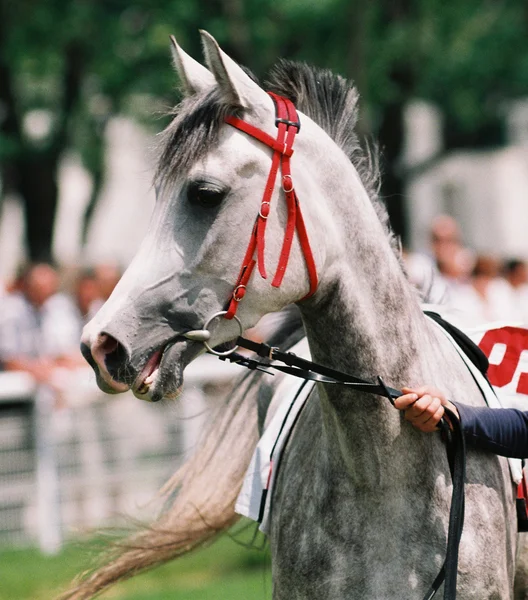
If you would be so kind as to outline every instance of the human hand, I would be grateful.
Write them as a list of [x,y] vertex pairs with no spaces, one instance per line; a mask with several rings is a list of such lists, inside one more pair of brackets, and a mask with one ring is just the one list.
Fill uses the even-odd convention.
[[416,389],[406,388],[402,388],[403,395],[396,399],[394,403],[395,407],[400,410],[404,411],[405,417],[411,424],[421,431],[426,432],[431,432],[435,431],[445,412],[445,407],[449,408],[458,418],[458,413],[456,407],[446,399],[443,393],[436,389],[430,386],[424,386]]

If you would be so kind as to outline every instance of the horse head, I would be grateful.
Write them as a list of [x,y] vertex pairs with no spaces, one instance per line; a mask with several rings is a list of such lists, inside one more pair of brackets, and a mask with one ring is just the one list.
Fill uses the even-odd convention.
[[[331,273],[332,257],[341,233],[333,230],[325,191],[336,186],[340,169],[350,162],[328,135],[310,119],[301,113],[302,131],[296,134],[294,151],[274,148],[231,125],[240,119],[274,141],[277,137],[276,108],[272,97],[259,86],[251,76],[224,53],[210,35],[202,31],[206,68],[187,55],[173,39],[173,59],[185,95],[163,137],[163,144],[156,176],[157,200],[149,228],[141,247],[108,301],[84,329],[81,346],[84,355],[95,371],[100,388],[109,393],[118,393],[131,388],[138,398],[154,401],[179,395],[184,367],[204,350],[203,339],[212,347],[235,339],[241,330],[255,325],[261,316],[315,293],[314,274],[322,272],[325,263]],[[248,246],[258,222],[265,222],[265,230],[254,252],[258,265],[250,280],[238,285]],[[304,236],[315,250],[309,265],[305,243],[290,229],[292,202],[302,207]],[[276,153],[291,159],[291,179],[279,176],[270,183],[270,169]],[[210,333],[203,334],[203,326],[214,315],[226,309],[235,292],[237,304],[235,318],[213,319]],[[284,247],[291,242],[291,251],[284,262]],[[268,201],[262,201],[267,186],[272,186]],[[285,203],[285,197],[296,192],[296,197]]]

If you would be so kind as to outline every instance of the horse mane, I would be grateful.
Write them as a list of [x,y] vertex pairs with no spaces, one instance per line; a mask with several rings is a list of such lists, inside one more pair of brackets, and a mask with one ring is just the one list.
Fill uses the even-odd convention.
[[356,129],[359,115],[359,94],[356,88],[351,82],[327,69],[316,68],[305,63],[282,59],[271,69],[265,88],[290,99],[299,110],[305,114],[324,130],[347,156],[358,172],[363,184],[373,203],[378,203],[379,181],[379,167],[377,151],[361,145]]
[[154,179],[156,186],[163,189],[168,185],[174,184],[177,179],[187,172],[189,168],[216,146],[221,125],[225,122],[225,118],[229,115],[242,116],[242,107],[227,101],[217,86],[209,90],[186,97],[168,113],[173,117],[172,123],[160,134],[160,148],[158,161]]

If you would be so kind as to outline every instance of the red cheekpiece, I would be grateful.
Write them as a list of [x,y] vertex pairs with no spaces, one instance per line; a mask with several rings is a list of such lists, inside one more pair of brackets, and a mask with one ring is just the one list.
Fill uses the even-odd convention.
[[[282,188],[284,192],[288,211],[287,223],[282,247],[276,272],[271,286],[280,287],[287,267],[294,235],[296,230],[308,273],[311,288],[305,298],[314,294],[317,288],[318,281],[315,263],[294,186],[290,168],[290,158],[293,153],[293,144],[295,136],[300,131],[300,122],[296,109],[290,100],[269,92],[276,106],[276,123],[278,130],[276,139],[265,132],[236,117],[228,116],[226,122],[273,149],[272,163],[260,207],[246,252],[225,318],[231,320],[236,313],[238,304],[245,294],[247,284],[257,263],[261,277],[267,278],[264,261],[265,241],[265,231],[272,197],[279,168],[282,173]],[[255,248],[257,252],[257,261],[254,260]]]

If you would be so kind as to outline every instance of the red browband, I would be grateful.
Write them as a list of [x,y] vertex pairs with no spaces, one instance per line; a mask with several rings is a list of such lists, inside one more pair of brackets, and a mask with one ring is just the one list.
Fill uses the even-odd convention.
[[[225,315],[225,319],[232,319],[236,312],[238,304],[245,294],[247,285],[256,263],[261,277],[267,278],[264,258],[265,244],[265,230],[278,171],[280,166],[282,174],[282,186],[287,204],[288,214],[283,244],[276,272],[271,286],[280,287],[287,267],[294,234],[296,229],[307,269],[311,288],[305,298],[312,296],[316,292],[318,281],[316,268],[297,196],[294,188],[290,166],[290,158],[293,153],[293,144],[295,136],[300,131],[300,121],[294,105],[290,100],[269,92],[276,106],[276,125],[278,129],[277,138],[273,137],[252,125],[236,117],[228,116],[226,122],[268,146],[274,151],[270,170],[260,207],[237,281]],[[257,249],[257,262],[253,257]]]

